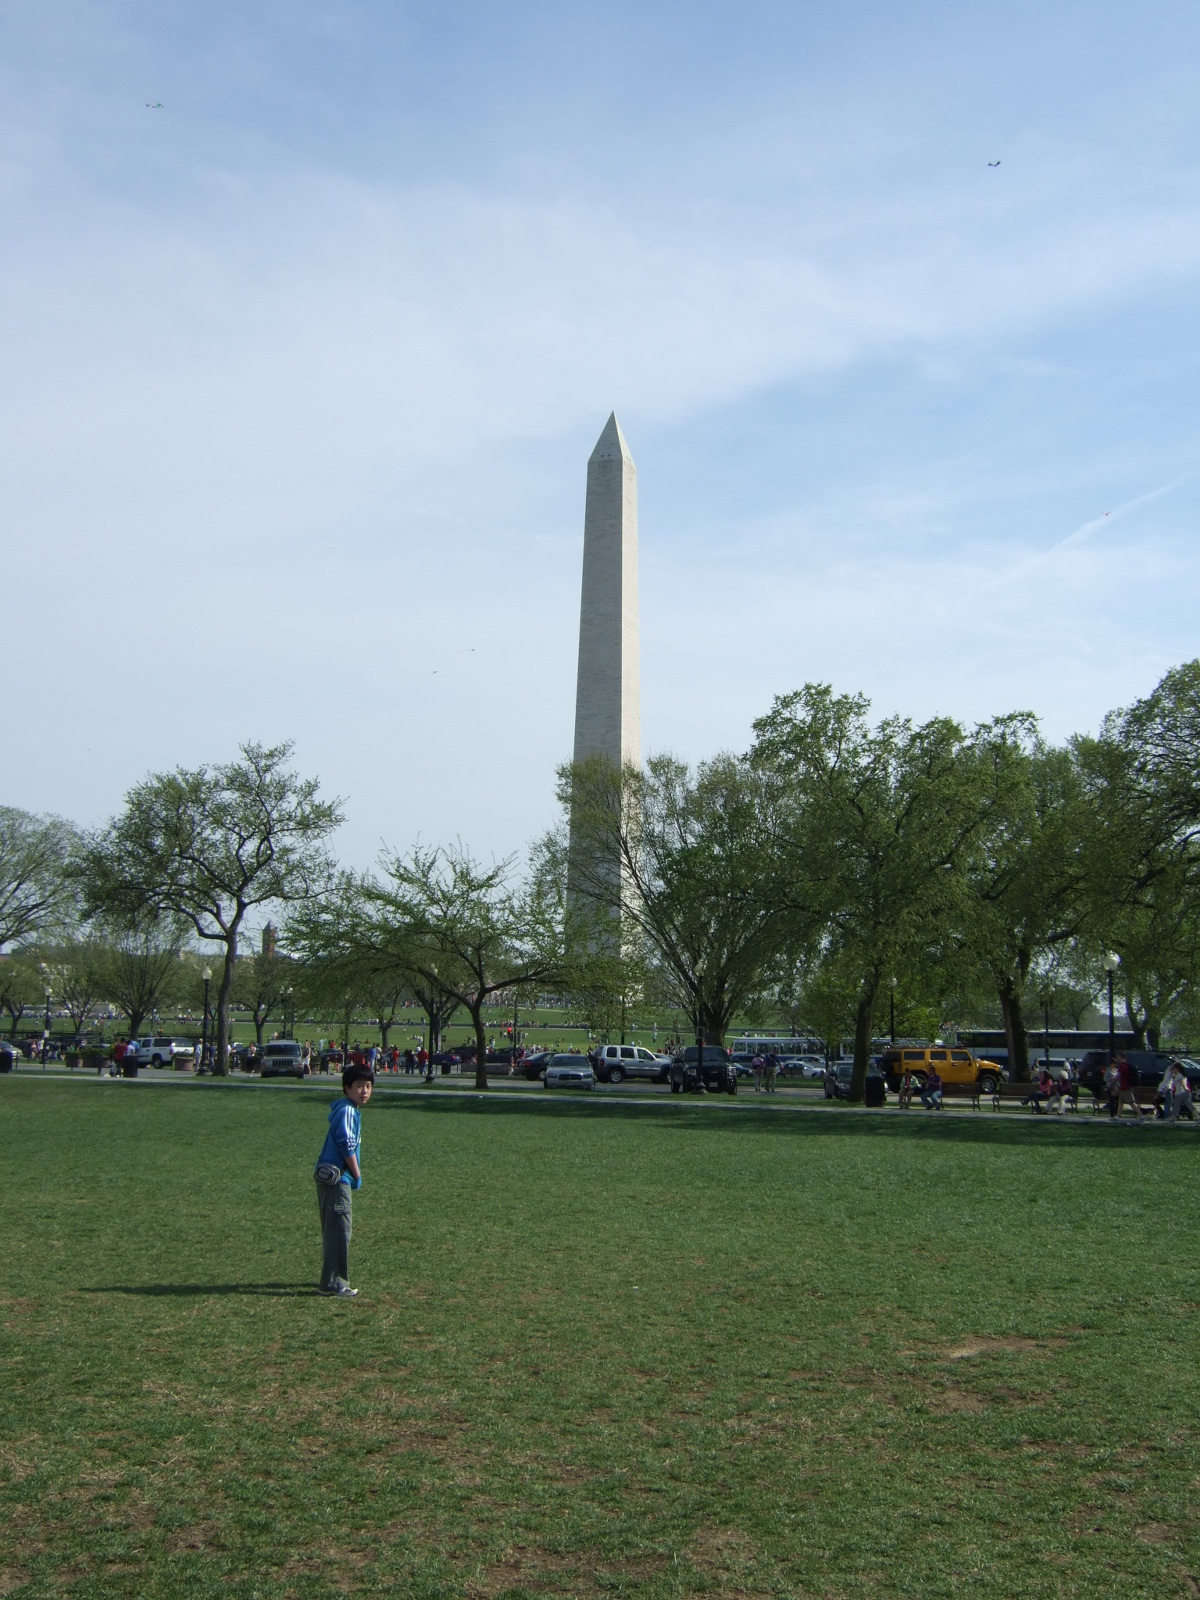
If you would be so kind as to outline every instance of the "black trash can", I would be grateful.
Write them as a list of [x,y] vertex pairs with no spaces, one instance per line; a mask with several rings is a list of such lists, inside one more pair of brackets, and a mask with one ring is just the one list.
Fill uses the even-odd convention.
[[882,1077],[868,1076],[865,1083],[864,1092],[864,1102],[867,1107],[878,1108],[883,1106],[885,1102],[885,1081]]

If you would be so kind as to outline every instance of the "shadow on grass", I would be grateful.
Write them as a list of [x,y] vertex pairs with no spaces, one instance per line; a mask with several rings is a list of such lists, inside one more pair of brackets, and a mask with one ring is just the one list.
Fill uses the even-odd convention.
[[864,1139],[887,1142],[1071,1147],[1142,1147],[1192,1158],[1192,1130],[1147,1118],[1144,1124],[1129,1118],[1119,1122],[1087,1112],[1054,1117],[987,1111],[945,1115],[935,1112],[880,1113],[815,1105],[771,1109],[711,1102],[699,1104],[670,1099],[621,1103],[607,1098],[588,1102],[553,1098],[488,1098],[484,1091],[444,1095],[381,1097],[373,1102],[367,1116],[398,1112],[433,1117],[486,1117],[494,1119],[618,1120],[674,1131],[701,1132],[714,1130],[800,1139]]
[[277,1283],[232,1283],[228,1284],[177,1284],[105,1285],[86,1288],[79,1292],[93,1295],[116,1294],[155,1297],[178,1297],[232,1295],[278,1297],[285,1298],[318,1296],[317,1288],[309,1284]]

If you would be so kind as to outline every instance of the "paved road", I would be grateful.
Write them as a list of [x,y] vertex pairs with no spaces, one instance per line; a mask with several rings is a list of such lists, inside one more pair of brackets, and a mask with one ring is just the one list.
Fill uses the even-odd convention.
[[[1029,1120],[1029,1112],[1013,1101],[999,1111],[975,1111],[968,1102],[951,1102],[938,1113],[916,1108],[902,1112],[894,1104],[877,1109],[825,1099],[821,1090],[806,1086],[783,1089],[771,1095],[742,1092],[735,1097],[722,1094],[672,1096],[668,1087],[648,1084],[600,1085],[591,1092],[547,1091],[539,1083],[510,1079],[496,1080],[486,1092],[476,1089],[471,1076],[435,1079],[432,1085],[388,1074],[377,1078],[375,1094],[392,1098],[425,1099],[450,1095],[483,1101],[525,1100],[544,1105],[567,1103],[596,1106],[617,1105],[650,1108],[664,1104],[741,1111],[754,1110],[782,1114],[805,1112],[832,1115],[903,1117],[918,1121],[930,1118],[992,1117],[1016,1113]],[[15,1069],[12,1078],[46,1082],[117,1086],[190,1086],[198,1090],[286,1093],[329,1093],[338,1090],[338,1075],[314,1075],[303,1080],[277,1079],[264,1083],[255,1075],[197,1079],[193,1073],[143,1068],[136,1079],[112,1078],[53,1064],[45,1070],[27,1063]],[[1045,1122],[1094,1121],[1092,1115],[1076,1113],[1040,1119]],[[1188,1125],[1200,1133],[1200,1121]],[[1135,1119],[1128,1119],[1130,1125],[1142,1125]],[[1156,1125],[1168,1126],[1161,1118]]]

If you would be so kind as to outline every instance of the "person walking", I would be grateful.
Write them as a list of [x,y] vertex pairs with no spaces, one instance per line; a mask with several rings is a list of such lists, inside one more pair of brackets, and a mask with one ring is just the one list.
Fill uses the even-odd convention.
[[1185,1110],[1190,1120],[1195,1120],[1195,1111],[1192,1092],[1189,1082],[1179,1062],[1173,1061],[1169,1070],[1170,1086],[1170,1098],[1164,1092],[1164,1105],[1168,1119],[1173,1123],[1177,1121],[1180,1114]]
[[1115,1116],[1119,1091],[1120,1075],[1115,1059],[1110,1061],[1104,1075],[1104,1091],[1110,1117]]
[[1117,1058],[1117,1096],[1115,1109],[1113,1113],[1114,1119],[1120,1116],[1122,1107],[1127,1101],[1135,1112],[1140,1122],[1145,1114],[1136,1097],[1136,1076],[1132,1067],[1123,1054]]
[[775,1092],[779,1064],[777,1055],[772,1050],[764,1059],[764,1092]]
[[762,1080],[765,1064],[763,1057],[757,1053],[752,1059],[751,1068],[754,1080],[755,1092],[760,1092],[762,1085]]
[[348,1064],[342,1074],[343,1097],[331,1107],[326,1138],[314,1170],[322,1235],[322,1268],[319,1293],[342,1298],[355,1298],[359,1292],[349,1285],[348,1254],[352,1231],[352,1191],[362,1187],[360,1159],[361,1143],[361,1111],[372,1095],[374,1077],[368,1064]]
[[1168,1121],[1175,1121],[1172,1110],[1175,1088],[1175,1060],[1170,1060],[1159,1084],[1159,1093],[1161,1097],[1164,1115]]

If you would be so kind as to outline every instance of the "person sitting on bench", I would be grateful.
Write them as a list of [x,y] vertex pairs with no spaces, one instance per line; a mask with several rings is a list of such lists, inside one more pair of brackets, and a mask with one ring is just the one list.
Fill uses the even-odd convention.
[[920,1095],[922,1105],[927,1109],[942,1109],[942,1099],[943,1081],[935,1066],[931,1066]]
[[913,1094],[916,1083],[914,1075],[910,1069],[905,1068],[900,1076],[898,1092],[898,1109],[907,1109],[911,1107]]
[[1061,1085],[1051,1073],[1048,1066],[1043,1064],[1038,1073],[1037,1086],[1031,1093],[1029,1100],[1036,1114],[1053,1111],[1061,1112],[1063,1108],[1063,1093]]

